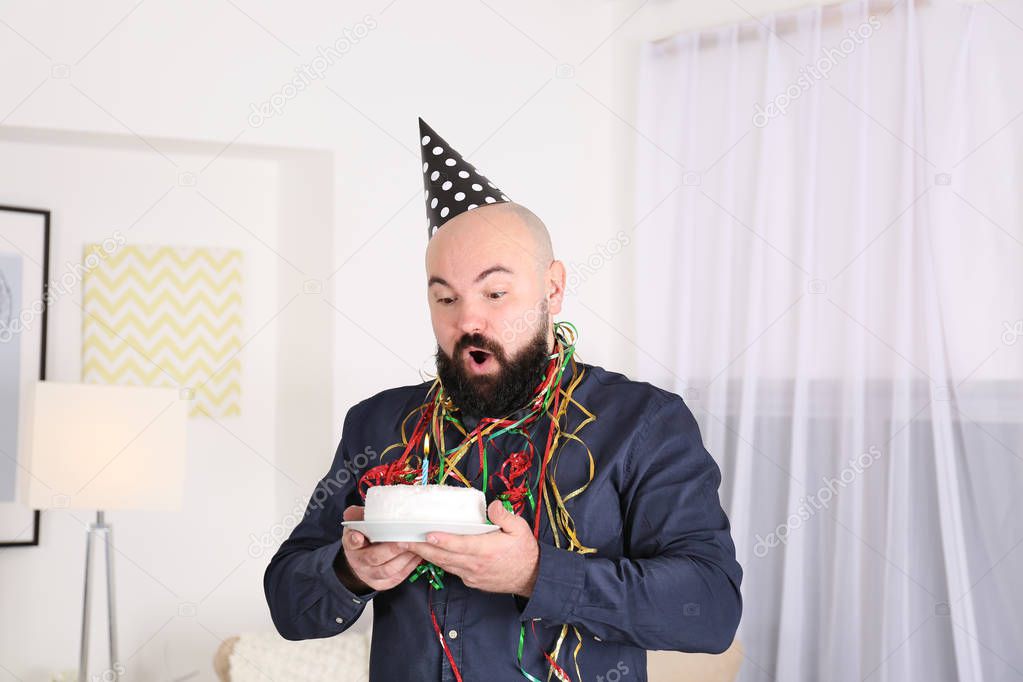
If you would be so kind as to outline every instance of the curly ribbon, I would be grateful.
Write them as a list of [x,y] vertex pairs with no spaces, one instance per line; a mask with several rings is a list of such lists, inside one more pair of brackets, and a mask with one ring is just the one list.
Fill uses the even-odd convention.
[[444,587],[442,579],[444,574],[443,569],[430,562],[423,562],[418,565],[409,579],[409,582],[414,582],[420,577],[424,575],[428,575],[428,583],[435,589],[441,589]]
[[[477,477],[482,476],[484,490],[493,490],[498,482],[505,489],[496,496],[508,511],[520,515],[527,510],[533,517],[533,535],[539,541],[540,521],[545,511],[556,547],[567,549],[584,555],[597,551],[582,544],[565,503],[583,492],[594,478],[594,460],[591,450],[577,434],[597,417],[573,399],[573,394],[586,372],[578,369],[574,358],[577,330],[568,322],[556,322],[554,326],[555,346],[543,379],[535,390],[524,415],[517,420],[484,417],[470,433],[455,414],[457,410],[437,377],[427,393],[428,401],[405,416],[400,427],[401,439],[384,450],[381,459],[393,449],[401,448],[402,452],[394,461],[371,468],[361,476],[358,488],[363,500],[369,487],[376,485],[444,483],[453,478],[466,487],[474,486],[456,467],[474,448],[478,456]],[[558,457],[568,441],[578,442],[587,454],[589,477],[583,485],[563,496],[556,483]],[[531,483],[527,478],[537,451],[526,429],[546,413],[551,419],[537,477]],[[548,663],[547,682],[554,676],[563,682],[570,682],[571,678],[556,662],[569,631],[569,625],[564,624],[551,651],[542,651]],[[434,590],[442,589],[444,570],[430,562],[422,562],[407,580],[412,583],[424,576]],[[507,433],[521,437],[526,443],[522,449],[506,454],[500,451],[494,440]],[[428,595],[428,603],[434,630],[458,681],[461,676],[439,627]],[[531,682],[541,681],[525,670],[522,661],[526,625],[522,623],[516,657],[520,673]],[[563,430],[569,407],[574,407],[586,417],[570,433]],[[572,625],[577,641],[572,656],[578,680],[582,679],[578,661],[583,638]],[[445,427],[451,425],[462,440],[450,449],[445,446]],[[498,451],[501,463],[494,473],[489,472],[487,448]],[[565,389],[561,388],[562,377],[570,366],[572,379]],[[431,435],[436,447],[436,462],[431,462]],[[409,435],[408,424],[414,417],[415,425]],[[539,643],[534,624],[532,628],[534,639]]]

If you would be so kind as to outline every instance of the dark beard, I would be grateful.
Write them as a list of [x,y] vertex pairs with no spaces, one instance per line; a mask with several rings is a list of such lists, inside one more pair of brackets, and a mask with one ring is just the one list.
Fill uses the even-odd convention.
[[[463,414],[478,418],[487,417],[500,417],[527,404],[542,380],[549,361],[547,342],[549,321],[545,315],[544,321],[532,339],[510,361],[506,358],[503,348],[479,334],[465,334],[453,348],[453,355],[458,361],[449,356],[438,346],[436,354],[437,373],[446,392]],[[461,360],[465,347],[474,346],[491,352],[500,367],[494,375],[478,377],[469,375]]]

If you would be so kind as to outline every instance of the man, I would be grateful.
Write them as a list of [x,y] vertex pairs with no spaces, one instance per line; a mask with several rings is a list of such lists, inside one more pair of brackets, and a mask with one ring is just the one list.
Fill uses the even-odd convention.
[[[564,264],[554,259],[547,228],[532,212],[505,196],[420,119],[429,237],[426,254],[427,296],[437,348],[437,380],[380,392],[349,409],[331,468],[314,492],[305,517],[272,558],[263,582],[273,621],[282,636],[294,640],[334,636],[352,626],[371,600],[375,605],[369,676],[375,681],[444,680],[547,680],[646,679],[646,649],[720,653],[731,645],[741,614],[741,568],[736,561],[729,523],[718,501],[719,468],[703,446],[696,422],[680,396],[575,359],[575,335],[570,326],[552,319],[561,311],[566,280]],[[372,542],[340,521],[361,519],[364,492],[369,485],[426,482],[473,486],[486,492],[489,520],[501,530],[471,537],[432,531],[427,542]]]

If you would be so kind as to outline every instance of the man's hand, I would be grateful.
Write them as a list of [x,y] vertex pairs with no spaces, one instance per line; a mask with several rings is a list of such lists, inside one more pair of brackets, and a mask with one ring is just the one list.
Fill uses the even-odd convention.
[[[396,586],[406,579],[421,561],[420,556],[408,550],[411,543],[381,542],[372,544],[363,533],[344,527],[342,535],[342,545],[348,570],[364,585],[373,590],[385,590]],[[362,520],[364,516],[364,507],[354,505],[344,509],[343,516],[344,521]]]
[[440,532],[429,532],[426,542],[409,542],[409,550],[443,569],[460,577],[467,586],[485,591],[530,596],[536,580],[539,556],[539,547],[527,520],[505,509],[498,499],[488,506],[488,518],[501,529],[480,535],[464,536]]

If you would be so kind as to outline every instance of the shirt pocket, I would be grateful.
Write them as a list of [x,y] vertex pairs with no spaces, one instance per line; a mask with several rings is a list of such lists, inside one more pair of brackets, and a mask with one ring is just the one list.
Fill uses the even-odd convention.
[[[565,502],[565,510],[571,518],[576,537],[579,543],[596,551],[587,555],[616,558],[622,556],[624,545],[623,529],[624,525],[620,498],[617,490],[607,477],[596,477],[585,490],[575,497]],[[555,545],[554,535],[550,527],[550,520],[546,510],[542,510],[540,541]],[[563,529],[559,526],[560,548],[569,549],[569,541]],[[575,487],[566,489],[559,486],[560,493],[564,496],[570,494]],[[548,495],[548,500],[554,504],[553,496]],[[558,517],[558,510],[551,510],[554,515]]]

